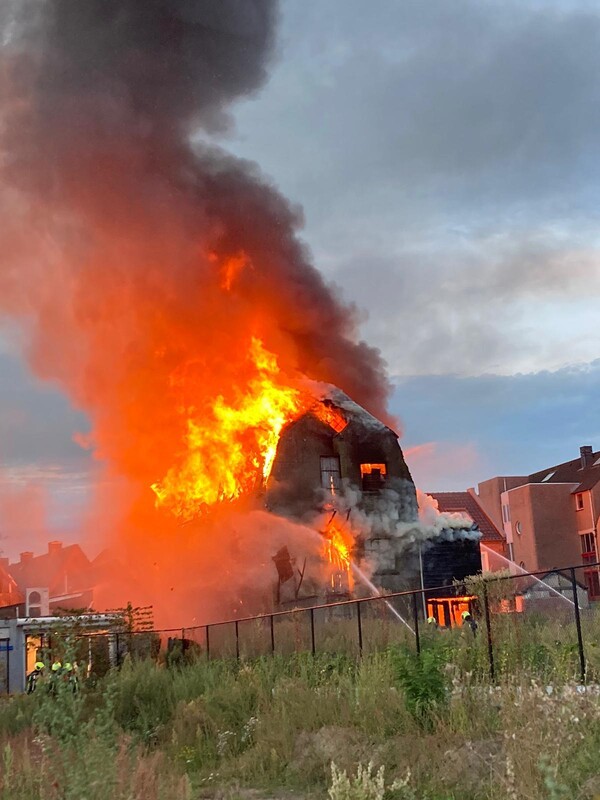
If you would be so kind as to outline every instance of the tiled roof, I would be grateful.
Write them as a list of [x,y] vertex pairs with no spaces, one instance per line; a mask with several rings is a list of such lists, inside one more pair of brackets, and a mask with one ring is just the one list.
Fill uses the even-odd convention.
[[89,588],[90,577],[90,563],[80,546],[75,544],[60,548],[51,552],[9,565],[8,570],[21,591],[36,587],[48,587],[51,597],[64,594],[82,591]]
[[592,454],[590,461],[590,465],[582,468],[581,457],[563,463],[531,474],[528,478],[528,483],[570,483],[577,484],[573,491],[576,492],[585,491],[594,487],[600,480],[600,464],[595,465],[595,462],[600,460],[600,451]]
[[438,492],[440,493],[429,493],[437,502],[439,511],[449,513],[466,513],[473,521],[477,526],[481,533],[483,542],[490,541],[504,541],[504,538],[494,523],[481,507],[473,496],[468,492]]

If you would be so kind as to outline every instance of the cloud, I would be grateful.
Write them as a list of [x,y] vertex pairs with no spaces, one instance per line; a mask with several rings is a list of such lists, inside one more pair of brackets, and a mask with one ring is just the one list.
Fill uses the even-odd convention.
[[469,482],[474,474],[482,474],[487,466],[476,446],[473,442],[462,443],[454,442],[427,442],[404,449],[404,455],[407,462],[410,466],[411,474],[416,485],[425,491],[434,491],[433,487],[447,485],[450,480],[454,489],[463,489],[469,486]]
[[[527,474],[578,457],[580,445],[591,444],[595,450],[600,449],[600,425],[597,412],[597,398],[600,391],[600,359],[588,364],[568,367],[558,370],[508,376],[488,375],[468,378],[449,375],[408,377],[397,380],[391,409],[402,417],[405,433],[403,447],[408,454],[407,461],[425,491],[433,491],[465,489],[494,475]],[[427,445],[419,450],[416,445]]]
[[279,63],[262,98],[237,107],[240,144],[259,153],[259,164],[301,189],[312,185],[311,200],[329,211],[329,203],[346,205],[349,199],[364,202],[365,193],[375,191],[375,201],[384,199],[386,187],[396,194],[393,213],[434,205],[446,212],[450,196],[480,211],[483,201],[495,207],[525,193],[531,199],[578,186],[581,176],[588,187],[597,171],[598,140],[595,134],[600,113],[600,13],[588,5],[573,3],[568,10],[555,4],[481,2],[467,0],[457,3],[383,0],[374,12],[358,0],[342,3],[285,3]]
[[48,385],[44,385],[32,377],[18,358],[0,352],[0,463],[12,465],[24,461],[40,460],[44,462],[53,462],[67,460],[89,460],[72,439],[75,432],[88,429],[89,425],[85,416],[73,410],[63,395]]
[[290,197],[305,206],[306,236],[323,270],[369,313],[364,335],[382,350],[395,373],[459,371],[463,374],[559,368],[569,361],[593,361],[600,345],[591,297],[600,285],[599,245],[595,222],[600,172],[600,10],[588,2],[443,2],[382,0],[373,11],[358,0],[343,3],[285,3],[279,61],[261,98],[237,106],[238,131],[230,145],[243,156],[256,159]]
[[459,373],[468,375],[489,371],[507,373],[529,370],[536,365],[556,369],[573,362],[593,360],[600,351],[600,335],[595,322],[597,314],[596,298],[600,290],[600,248],[579,246],[550,232],[539,231],[523,237],[500,236],[472,238],[468,243],[455,243],[443,253],[422,253],[417,248],[396,254],[373,256],[359,252],[340,263],[338,278],[346,295],[358,297],[370,311],[365,328],[368,339],[381,348],[394,372],[401,374]]

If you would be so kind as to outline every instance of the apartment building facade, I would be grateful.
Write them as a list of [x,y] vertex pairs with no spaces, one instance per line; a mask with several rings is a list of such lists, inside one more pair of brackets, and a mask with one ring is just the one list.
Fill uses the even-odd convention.
[[597,568],[585,567],[597,561],[600,505],[600,451],[594,452],[590,445],[581,446],[578,458],[544,469],[527,476],[497,476],[478,485],[477,499],[488,515],[504,533],[510,558],[527,571],[546,571],[572,565],[580,565],[591,598],[600,600],[600,575]]

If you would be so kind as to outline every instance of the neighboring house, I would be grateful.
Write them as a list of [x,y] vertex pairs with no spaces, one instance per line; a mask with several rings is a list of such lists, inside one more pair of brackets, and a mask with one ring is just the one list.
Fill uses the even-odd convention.
[[438,505],[438,510],[442,513],[459,513],[467,516],[478,528],[482,536],[480,544],[484,546],[481,551],[482,567],[484,571],[488,571],[499,568],[498,560],[490,559],[490,550],[502,556],[506,556],[506,540],[500,529],[481,506],[473,490],[464,492],[445,492],[431,493],[430,496],[435,499]]
[[542,571],[580,565],[577,578],[585,580],[591,599],[600,599],[600,577],[597,568],[585,567],[598,561],[598,534],[600,518],[600,452],[594,452],[590,445],[580,447],[579,458],[550,467],[527,476],[497,476],[478,485],[477,499],[492,520],[504,530],[510,558],[527,571]]
[[8,566],[8,571],[16,584],[21,595],[20,602],[26,607],[18,612],[34,616],[55,612],[62,608],[77,609],[90,607],[93,599],[93,577],[89,560],[78,544],[64,546],[58,540],[48,543],[48,551],[44,554],[36,556],[31,552],[21,552],[19,561]]

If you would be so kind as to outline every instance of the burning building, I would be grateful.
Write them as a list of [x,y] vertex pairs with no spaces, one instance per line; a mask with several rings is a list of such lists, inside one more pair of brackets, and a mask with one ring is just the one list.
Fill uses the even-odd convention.
[[[273,522],[232,516],[228,511],[267,487],[265,502],[285,520],[313,520],[331,557],[346,568],[351,549],[359,560],[371,560],[382,587],[400,588],[410,548],[420,537],[414,487],[386,410],[390,387],[381,353],[360,340],[357,310],[343,302],[315,267],[299,235],[303,217],[256,167],[225,152],[217,138],[228,126],[231,103],[254,93],[267,78],[277,22],[276,0],[221,0],[217,3],[170,0],[142,3],[137,0],[48,0],[38,5],[6,0],[0,18],[0,186],[2,269],[0,273],[0,318],[22,329],[23,354],[35,374],[59,387],[90,420],[90,431],[76,437],[105,470],[90,501],[89,526],[100,547],[113,546],[127,572],[115,576],[116,586],[145,586],[138,603],[154,604],[159,624],[186,624],[233,610],[223,598],[241,594],[241,581],[260,580],[273,554],[286,545],[283,522],[270,538],[262,534]],[[324,398],[316,386],[337,385],[343,393]],[[113,608],[130,598],[108,595],[105,603]]]
[[373,500],[385,490],[395,491],[398,495],[397,518],[407,522],[417,518],[416,489],[398,441],[398,435],[339,390],[332,388],[315,405],[292,422],[282,431],[267,486],[267,505],[278,513],[304,520],[323,508],[324,502],[343,495],[350,488],[360,489],[359,507],[366,510],[374,508]]
[[[266,505],[271,511],[317,528],[327,544],[323,551],[334,567],[330,576],[329,599],[339,599],[350,594],[353,583],[351,560],[365,569],[377,587],[391,592],[414,588],[447,587],[444,596],[455,594],[454,582],[481,570],[477,528],[460,515],[439,516],[428,523],[420,522],[416,489],[395,432],[333,386],[309,409],[286,426],[281,433],[266,488]],[[293,572],[281,557],[276,559],[280,580],[285,582],[293,577]]]

